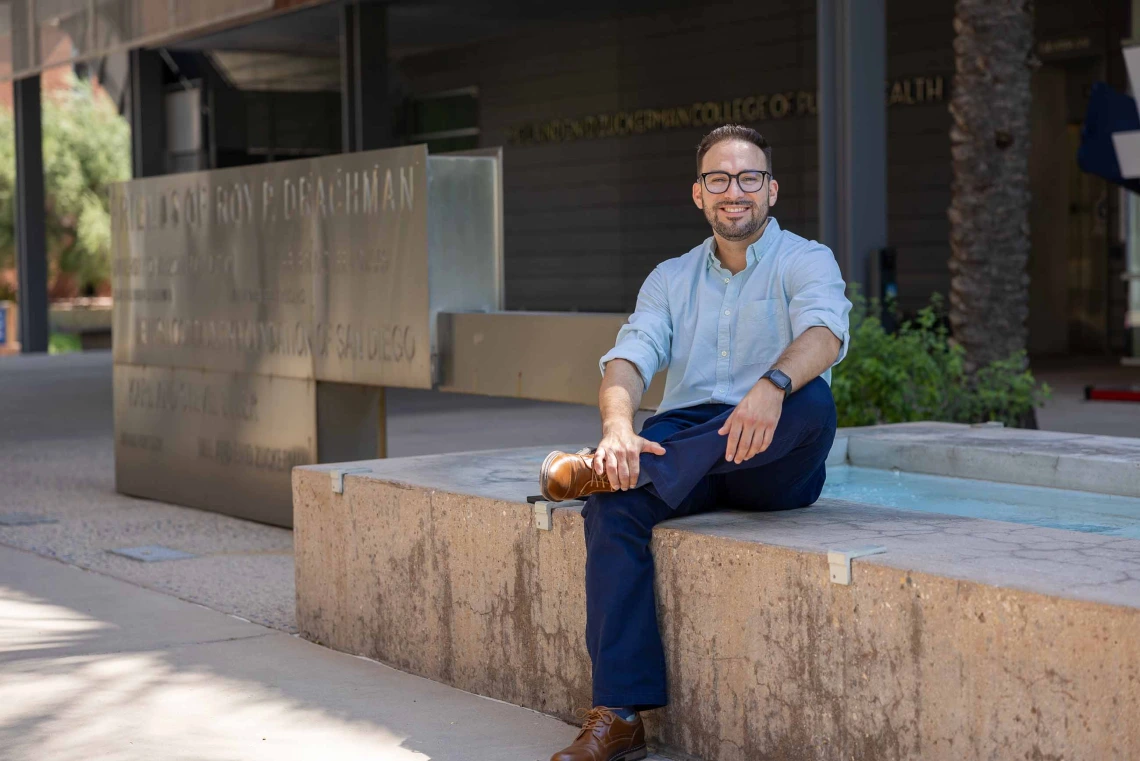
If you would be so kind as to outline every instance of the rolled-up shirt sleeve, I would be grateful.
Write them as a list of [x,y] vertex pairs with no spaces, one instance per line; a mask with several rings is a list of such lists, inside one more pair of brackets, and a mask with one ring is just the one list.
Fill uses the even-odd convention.
[[625,359],[636,366],[643,380],[644,390],[648,389],[654,375],[669,365],[672,336],[672,325],[668,302],[668,287],[665,275],[659,266],[650,273],[640,290],[635,310],[619,331],[614,347],[599,359],[599,368],[604,377],[606,364],[613,359]]
[[849,314],[852,306],[845,294],[846,286],[839,267],[831,250],[817,243],[796,254],[785,275],[785,290],[788,296],[793,341],[813,326],[827,327],[841,342],[841,348],[834,364],[838,364],[846,356],[849,345]]

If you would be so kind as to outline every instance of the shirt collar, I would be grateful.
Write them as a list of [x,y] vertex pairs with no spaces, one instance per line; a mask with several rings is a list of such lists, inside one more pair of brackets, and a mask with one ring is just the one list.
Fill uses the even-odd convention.
[[[748,247],[746,254],[747,267],[750,267],[760,260],[772,247],[778,239],[782,231],[775,217],[770,216],[766,227],[760,238]],[[705,243],[706,257],[706,267],[718,270],[724,270],[715,253],[715,237],[710,236]]]

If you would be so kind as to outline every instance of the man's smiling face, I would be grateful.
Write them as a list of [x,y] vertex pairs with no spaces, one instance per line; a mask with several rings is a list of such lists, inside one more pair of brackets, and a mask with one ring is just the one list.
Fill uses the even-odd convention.
[[[726,241],[744,241],[756,236],[767,220],[770,208],[776,201],[779,186],[773,178],[765,176],[765,182],[756,190],[748,193],[741,189],[738,178],[731,181],[723,193],[711,193],[699,178],[692,190],[694,203],[702,210],[715,233]],[[714,144],[702,159],[701,172],[726,172],[732,175],[748,171],[769,170],[765,154],[759,146],[745,140],[730,139]]]

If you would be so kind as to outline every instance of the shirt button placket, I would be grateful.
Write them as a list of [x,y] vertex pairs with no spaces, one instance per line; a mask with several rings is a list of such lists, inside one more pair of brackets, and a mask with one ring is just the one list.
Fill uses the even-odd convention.
[[731,336],[731,324],[730,315],[735,296],[730,277],[723,278],[726,287],[722,303],[722,315],[719,321],[722,328],[719,332],[718,343],[719,356],[716,363],[716,385],[713,398],[714,403],[723,403],[729,390],[730,376],[730,370],[728,360]]
[[[731,392],[733,384],[730,361],[730,353],[732,346],[722,347],[720,363],[724,366],[723,377],[718,378],[719,384],[725,389],[722,393],[725,397]],[[735,307],[739,292],[739,281],[730,282],[727,278],[725,283],[729,283],[726,293],[724,314],[727,319]]]

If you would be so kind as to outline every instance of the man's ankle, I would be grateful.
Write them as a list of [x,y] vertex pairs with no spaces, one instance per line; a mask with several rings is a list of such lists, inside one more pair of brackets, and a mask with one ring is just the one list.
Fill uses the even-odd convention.
[[610,710],[621,719],[627,722],[633,721],[637,718],[639,714],[634,708],[626,706],[621,706],[617,707],[611,707]]

